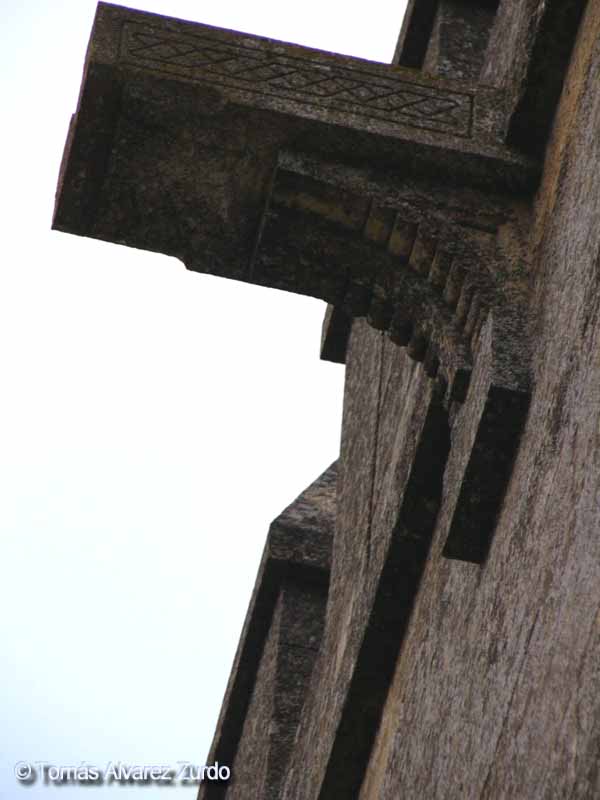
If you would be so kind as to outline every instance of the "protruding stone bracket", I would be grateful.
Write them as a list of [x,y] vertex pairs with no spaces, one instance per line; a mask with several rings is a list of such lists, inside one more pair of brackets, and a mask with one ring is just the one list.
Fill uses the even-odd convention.
[[461,0],[409,0],[393,61],[394,64],[423,70],[430,73],[462,78],[478,79],[484,59],[486,47],[500,0],[472,0],[468,2]]
[[265,39],[100,3],[87,56],[83,85],[63,163],[54,220],[55,228],[161,252],[181,258],[192,269],[238,278],[246,271],[280,151],[288,149],[347,164],[365,164],[412,179],[440,181],[482,192],[529,192],[536,185],[539,165],[504,146],[499,133],[502,127],[502,93],[480,86],[431,78],[416,72],[328,54]]
[[320,355],[322,360],[330,361],[334,363],[345,364],[346,358],[346,353],[352,326],[352,317],[343,311],[341,308],[328,304],[322,326],[321,347]]
[[[522,391],[505,383],[505,368],[522,354],[505,348],[494,326],[509,325],[511,318],[506,276],[495,254],[497,231],[511,222],[512,204],[536,189],[540,165],[505,145],[506,107],[504,91],[484,85],[430,77],[417,71],[328,54],[265,39],[100,3],[89,47],[79,105],[70,130],[58,188],[54,228],[176,256],[190,269],[314,296],[333,304],[345,318],[363,316],[419,361],[444,394],[447,409],[470,398],[469,384],[474,362],[479,369],[481,353],[476,346],[483,321],[492,313],[492,366],[485,395],[492,405],[481,403],[482,432],[470,442],[474,460],[481,440],[496,448],[493,420],[506,405],[504,390]],[[448,545],[448,555],[461,549]]]
[[541,158],[550,133],[555,112],[563,86],[563,82],[588,0],[525,0],[516,7],[512,0],[502,0],[490,38],[481,80],[485,83],[503,87],[506,94],[506,141],[521,151]]
[[314,153],[285,148],[278,155],[278,167],[280,171],[296,175],[299,179],[311,179],[367,200],[375,201],[383,208],[392,209],[408,222],[427,225],[437,236],[459,244],[467,231],[494,233],[499,225],[511,218],[513,198],[509,191],[483,190],[461,182],[453,183],[451,192],[442,174],[430,175],[426,172],[412,174],[403,168],[394,168],[393,163],[380,166],[371,161],[368,166],[324,157]]
[[[362,222],[352,227],[329,222],[313,210],[305,212],[297,206],[301,202],[322,212],[326,204],[319,205],[311,195],[303,194],[288,200],[287,205],[273,203],[265,216],[260,244],[256,251],[251,280],[255,283],[319,297],[340,308],[342,314],[352,317],[366,316],[376,328],[387,331],[393,340],[407,347],[412,358],[424,362],[429,375],[450,386],[453,398],[462,399],[465,389],[464,383],[471,369],[471,359],[468,339],[456,318],[453,308],[429,282],[426,274],[421,274],[401,258],[395,257],[387,248],[365,238],[363,229],[368,220],[368,208]],[[332,218],[343,211],[337,205],[330,209]],[[351,219],[349,203],[346,208]]]

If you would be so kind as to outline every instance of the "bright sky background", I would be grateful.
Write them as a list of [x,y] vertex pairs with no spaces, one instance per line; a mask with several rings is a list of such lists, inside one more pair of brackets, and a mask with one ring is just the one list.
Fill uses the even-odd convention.
[[[3,574],[0,583],[1,686],[0,793],[1,798],[50,796],[143,798],[194,797],[197,789],[20,787],[12,775],[18,760],[66,765],[83,761],[104,767],[108,761],[169,764],[184,759],[202,765],[207,754],[270,521],[338,455],[344,368],[318,360],[323,303],[191,273],[174,259],[50,231],[54,190],[69,118],[75,108],[85,51],[95,9],[93,0],[3,0],[1,61],[2,105],[2,263],[0,267],[0,555]],[[129,6],[387,62],[391,60],[405,5],[404,0],[373,0],[367,5],[338,0],[305,0],[301,3],[223,0],[218,4],[186,0],[144,0]]]

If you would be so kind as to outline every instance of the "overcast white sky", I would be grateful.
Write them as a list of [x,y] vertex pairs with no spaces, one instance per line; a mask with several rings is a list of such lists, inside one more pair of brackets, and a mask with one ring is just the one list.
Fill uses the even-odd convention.
[[[2,94],[2,263],[0,269],[0,555],[3,574],[0,583],[1,686],[0,797],[54,795],[70,799],[90,790],[95,797],[194,797],[197,788],[161,790],[149,787],[62,788],[18,785],[12,775],[15,761],[105,765],[110,760],[138,763],[205,762],[269,522],[338,455],[343,368],[318,360],[323,303],[191,273],[173,259],[50,231],[54,189],[68,122],[76,103],[85,51],[95,9],[94,0],[2,0],[1,90]],[[387,62],[391,60],[404,9],[404,0],[373,0],[367,5],[341,0],[305,0],[301,3],[223,0],[219,4],[186,0],[146,0],[129,6]]]

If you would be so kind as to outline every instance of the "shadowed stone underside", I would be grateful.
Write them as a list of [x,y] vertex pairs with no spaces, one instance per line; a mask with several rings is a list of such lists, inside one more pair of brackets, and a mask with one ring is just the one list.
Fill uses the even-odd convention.
[[322,336],[322,357],[347,365],[340,460],[273,523],[208,761],[232,764],[234,779],[229,785],[204,784],[199,797],[304,800],[394,800],[398,797],[520,796],[593,797],[598,784],[596,753],[597,574],[597,346],[596,142],[599,12],[591,2],[557,115],[556,108],[586,2],[574,0],[410,0],[393,67],[100,4],[92,35],[78,110],[71,127],[57,198],[55,228],[175,255],[189,268],[323,299],[328,305]]
[[[90,41],[78,109],[72,122],[61,171],[54,221],[54,228],[177,256],[191,269],[321,298],[337,308],[336,320],[363,316],[422,365],[448,406],[467,397],[478,334],[491,313],[496,320],[513,311],[504,289],[509,277],[495,234],[515,218],[514,199],[531,191],[537,179],[538,165],[503,144],[503,93],[489,87],[431,77],[415,70],[391,67],[100,3]],[[502,390],[528,392],[526,353],[518,334],[510,340],[517,369]]]

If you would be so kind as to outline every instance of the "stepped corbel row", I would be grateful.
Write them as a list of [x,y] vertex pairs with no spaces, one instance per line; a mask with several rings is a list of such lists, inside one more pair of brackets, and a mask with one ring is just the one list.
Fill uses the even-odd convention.
[[427,375],[434,380],[448,401],[464,402],[472,369],[472,340],[478,333],[493,300],[498,273],[490,266],[493,262],[494,238],[491,232],[445,223],[442,231],[423,215],[421,221],[407,221],[404,212],[315,179],[280,170],[276,175],[249,277],[250,281],[322,298],[349,317],[365,317],[374,328],[384,331],[394,343],[407,348],[408,356],[423,363]]
[[[416,214],[327,183],[280,170],[276,175],[248,280],[322,298],[349,320],[364,316],[373,327],[386,333],[394,343],[406,348],[408,356],[422,364],[427,375],[436,382],[434,391],[448,409],[453,442],[446,470],[453,486],[461,487],[453,502],[449,531],[444,556],[480,563],[486,558],[529,406],[529,369],[524,307],[525,280],[519,245],[507,231],[518,229],[518,212],[505,204],[498,210],[496,230],[491,227],[489,215],[485,230],[446,220],[441,224],[421,206]],[[479,420],[475,429],[468,422]]]

